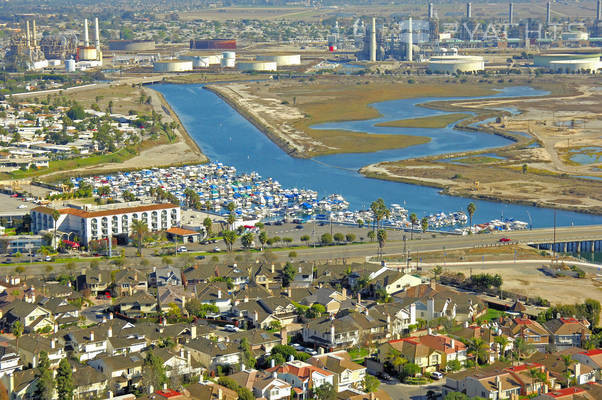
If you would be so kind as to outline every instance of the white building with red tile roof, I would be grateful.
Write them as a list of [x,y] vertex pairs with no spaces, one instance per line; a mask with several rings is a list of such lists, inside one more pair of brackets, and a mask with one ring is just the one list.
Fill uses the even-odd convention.
[[133,220],[140,220],[146,223],[149,231],[153,232],[167,230],[180,224],[181,215],[179,206],[169,203],[142,204],[141,202],[132,202],[98,206],[85,206],[81,208],[72,205],[61,209],[57,209],[41,206],[31,210],[31,220],[32,232],[37,234],[41,231],[53,232],[55,228],[55,222],[53,216],[54,210],[58,211],[59,215],[56,225],[56,230],[61,233],[75,233],[79,238],[81,244],[86,245],[91,241],[111,237],[126,236],[130,234]]
[[303,400],[311,399],[311,389],[327,384],[334,386],[334,373],[304,362],[297,360],[293,360],[281,365],[273,367],[266,371],[270,373],[277,373],[277,377],[293,386],[293,390],[297,393],[298,399]]

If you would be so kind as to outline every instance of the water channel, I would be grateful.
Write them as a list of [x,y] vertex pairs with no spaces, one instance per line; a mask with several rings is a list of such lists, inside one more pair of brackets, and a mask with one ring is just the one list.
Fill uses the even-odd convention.
[[[289,156],[272,142],[260,131],[220,98],[200,85],[160,84],[152,87],[163,94],[192,137],[211,160],[234,166],[241,172],[255,171],[265,177],[271,177],[279,181],[283,186],[312,189],[318,191],[320,197],[339,192],[350,203],[350,209],[366,209],[374,199],[381,197],[388,203],[398,203],[420,217],[441,211],[446,212],[464,210],[471,200],[478,206],[474,218],[475,223],[486,222],[496,218],[514,218],[531,223],[533,227],[549,227],[553,225],[554,211],[550,209],[440,195],[439,189],[414,185],[366,178],[357,172],[360,167],[380,161],[403,159],[413,157],[503,146],[511,143],[508,139],[484,133],[458,131],[451,126],[441,129],[418,129],[373,127],[379,122],[436,115],[444,112],[415,106],[426,101],[450,99],[428,98],[388,101],[372,105],[384,116],[373,120],[323,124],[317,129],[345,129],[373,133],[407,134],[428,136],[433,139],[428,143],[403,149],[389,150],[371,153],[330,155],[311,159],[298,159]],[[602,224],[602,217],[559,210],[556,215],[558,226]],[[516,87],[503,90],[493,96],[514,96],[539,95],[543,93],[527,87]]]

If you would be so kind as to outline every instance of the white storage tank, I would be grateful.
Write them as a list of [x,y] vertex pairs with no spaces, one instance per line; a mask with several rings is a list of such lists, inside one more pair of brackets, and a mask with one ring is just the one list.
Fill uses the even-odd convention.
[[192,61],[194,69],[195,68],[205,68],[209,67],[209,61],[207,57],[195,56],[181,56],[180,59],[188,61]]
[[207,57],[210,65],[218,65],[220,64],[223,57],[222,54],[219,54],[215,55],[210,55]]
[[65,68],[66,72],[75,72],[76,68],[76,65],[75,60],[71,59],[67,59],[66,61],[65,59]]
[[268,55],[258,56],[255,58],[259,61],[265,61],[276,62],[278,66],[289,66],[300,65],[301,61],[299,53],[292,55]]
[[433,56],[430,61],[427,69],[436,73],[445,73],[452,74],[458,72],[476,72],[484,70],[484,59],[480,56],[464,56],[460,55],[454,56],[447,55],[445,56]]
[[178,72],[193,71],[193,62],[189,60],[167,60],[165,61],[156,61],[153,66],[154,68],[154,72]]
[[225,51],[227,52],[223,52],[222,55],[223,59],[236,59],[236,53],[231,51]]
[[234,58],[222,58],[221,63],[221,67],[226,68],[234,68],[236,64],[236,62]]
[[277,63],[272,61],[253,61],[251,62],[238,62],[237,66],[239,70],[244,71],[259,71],[257,72],[266,71],[277,71]]
[[558,60],[550,61],[549,66],[550,69],[556,72],[568,72],[566,73],[582,72],[597,73],[602,67],[602,63],[597,60],[584,58],[586,59],[576,59]]

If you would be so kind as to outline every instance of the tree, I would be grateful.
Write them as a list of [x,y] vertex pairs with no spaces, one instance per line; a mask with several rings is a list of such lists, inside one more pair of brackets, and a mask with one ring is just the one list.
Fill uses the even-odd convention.
[[53,243],[53,247],[56,251],[57,246],[57,242],[56,238],[57,228],[58,226],[57,222],[60,217],[60,213],[58,210],[54,209],[53,209],[51,213],[52,218],[54,222],[54,232]]
[[446,395],[444,400],[470,400],[470,399],[467,395],[460,392],[451,392]]
[[146,356],[144,362],[143,367],[143,371],[147,386],[153,385],[153,387],[158,388],[162,387],[164,383],[167,383],[167,378],[164,365],[162,360],[151,351],[149,351]]
[[229,252],[231,252],[237,237],[236,232],[231,230],[227,230],[222,233],[224,243],[225,243],[227,248]]
[[62,358],[59,364],[58,369],[56,375],[56,388],[58,396],[58,400],[73,400],[74,384],[72,374],[72,368],[66,358]]
[[254,242],[254,237],[253,233],[249,232],[241,236],[241,243],[244,248],[251,248]]
[[498,345],[500,358],[501,356],[502,358],[505,354],[505,350],[509,342],[507,337],[503,335],[499,335],[494,338],[494,342]]
[[[228,216],[227,218],[227,222],[229,226],[230,229],[234,229],[234,222],[236,221],[236,217],[235,217],[234,213],[231,212]],[[232,204],[231,202],[230,204]]]
[[52,374],[50,370],[50,363],[48,355],[45,351],[41,351],[39,355],[38,368],[37,366],[36,376],[38,379],[36,387],[34,393],[34,398],[39,399],[52,399],[54,392],[54,387]]
[[212,225],[212,221],[210,217],[206,217],[203,221],[203,225],[205,229],[207,236],[210,236],[211,234]]
[[377,239],[379,246],[379,254],[382,259],[383,253],[383,248],[385,243],[387,239],[387,233],[385,229],[379,229],[377,232]]
[[455,359],[453,360],[448,361],[447,366],[447,368],[453,372],[457,372],[458,371],[462,368],[462,366],[461,362]]
[[567,387],[570,387],[570,381],[571,376],[570,369],[571,365],[575,363],[575,361],[573,360],[571,355],[567,354],[565,355],[561,355],[561,358],[564,364],[565,368],[565,376],[567,380]]
[[427,217],[423,217],[421,220],[421,227],[424,234],[427,230],[429,226],[429,221]]
[[16,346],[17,352],[18,354],[19,346],[19,339],[22,335],[24,330],[24,327],[22,323],[18,320],[12,324],[11,330],[16,339]]
[[468,344],[468,351],[473,354],[474,358],[475,370],[477,369],[480,361],[486,360],[487,356],[487,344],[480,338],[472,338]]
[[312,391],[313,399],[318,400],[336,400],[336,392],[334,386],[329,383],[323,383],[322,385],[313,388]]
[[321,304],[316,303],[309,307],[306,311],[306,317],[311,318],[317,318],[326,313],[326,308]]
[[432,271],[434,276],[435,281],[437,281],[437,277],[441,274],[443,270],[441,266],[438,265],[434,267]]
[[342,233],[338,232],[336,233],[335,233],[333,237],[336,242],[340,242],[344,241],[345,237]]
[[469,203],[467,207],[467,211],[469,215],[470,221],[470,226],[472,229],[472,219],[474,214],[476,210],[476,205],[472,202],[470,203]]
[[268,237],[266,232],[265,231],[261,231],[258,237],[258,239],[261,244],[261,248],[263,251],[263,248],[267,242],[268,241]]
[[306,234],[307,235],[302,235],[300,238],[301,241],[306,243],[306,245],[308,245],[310,240],[310,236]]
[[347,242],[354,242],[356,238],[356,235],[352,233],[347,233],[345,237]]
[[244,366],[250,368],[254,368],[256,364],[256,360],[252,352],[247,338],[242,338],[239,346],[242,353]]
[[405,377],[413,377],[417,375],[421,370],[419,366],[414,363],[406,363],[403,367],[402,372]]
[[513,355],[517,361],[519,361],[523,359],[523,357],[532,352],[533,348],[533,345],[529,344],[523,337],[518,337],[515,341],[513,345],[514,351]]
[[364,391],[370,393],[375,392],[377,391],[379,386],[380,386],[380,381],[375,377],[371,375],[368,374],[367,373],[363,382],[363,387]]
[[293,281],[296,274],[296,270],[292,264],[288,262],[287,261],[284,268],[282,273],[283,277],[282,282],[283,287],[288,287],[292,281]]
[[410,215],[411,229],[411,240],[413,240],[413,235],[414,227],[417,223],[418,222],[418,218],[416,214],[415,213],[411,213]]
[[372,202],[370,208],[373,214],[376,224],[376,229],[380,229],[380,221],[384,218],[390,216],[390,210],[386,206],[382,198],[378,198],[376,201]]
[[142,255],[142,245],[144,240],[148,233],[148,224],[141,220],[135,219],[132,222],[132,233],[136,241],[138,250],[137,251],[137,255],[140,256]]
[[374,231],[369,231],[367,234],[367,235],[371,242],[376,238],[376,235]]
[[333,238],[331,234],[329,233],[324,233],[321,237],[321,243],[327,245],[327,244],[331,244],[333,242]]

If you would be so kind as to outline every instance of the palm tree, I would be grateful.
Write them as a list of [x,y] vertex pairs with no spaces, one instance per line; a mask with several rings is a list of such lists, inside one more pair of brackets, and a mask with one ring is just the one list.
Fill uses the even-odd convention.
[[136,239],[138,250],[137,254],[140,256],[142,255],[142,244],[145,237],[148,233],[148,225],[141,220],[136,219],[132,221],[132,233]]
[[386,230],[383,229],[379,229],[377,232],[377,239],[379,246],[379,255],[382,259],[383,252],[382,248],[383,249],[385,242],[387,238],[387,234]]
[[[234,229],[233,226],[236,219],[235,214],[231,212],[228,216],[227,218],[227,222],[229,226],[229,227],[232,231]],[[228,203],[231,204],[233,203]]]
[[499,335],[494,338],[494,342],[498,344],[500,357],[504,356],[506,347],[508,345],[508,341],[507,337],[503,335]]
[[515,340],[514,345],[513,345],[515,350],[514,354],[517,361],[520,361],[524,355],[531,352],[533,346],[527,342],[524,338],[525,337],[520,337]]
[[207,236],[210,236],[212,227],[212,221],[210,217],[206,217],[203,221],[203,225],[205,228]]
[[[565,374],[567,381],[567,387],[570,387],[570,369],[571,365],[575,362],[572,358],[571,355],[561,355],[562,360],[565,366]],[[577,378],[576,375],[575,378]]]
[[390,216],[390,210],[386,206],[383,199],[380,198],[373,202],[372,201],[370,208],[374,216],[376,223],[376,229],[380,228],[380,221],[384,218]]
[[470,203],[469,203],[467,207],[467,211],[469,215],[470,221],[470,226],[472,229],[472,219],[474,214],[476,210],[476,205],[472,202]]
[[414,227],[418,221],[418,218],[415,213],[411,213],[413,214],[410,214],[410,220],[412,228],[411,231],[411,240],[413,240],[413,235]]
[[51,214],[52,217],[54,221],[54,230],[53,247],[56,251],[57,246],[56,239],[57,228],[58,226],[57,222],[60,217],[60,213],[58,210],[54,209]]
[[437,277],[443,272],[443,270],[441,266],[438,265],[434,267],[432,271],[434,276],[435,282],[437,281]]
[[233,245],[236,240],[236,232],[231,230],[228,230],[223,232],[223,239],[229,251],[231,252],[232,250]]
[[479,359],[487,359],[487,351],[488,345],[480,338],[474,338],[469,341],[468,347],[468,351],[473,353],[474,355],[475,371],[478,367],[479,363]]
[[13,323],[12,328],[12,332],[16,339],[16,348],[18,354],[19,344],[19,339],[22,335],[24,330],[23,324],[18,320]]
[[423,217],[421,220],[421,226],[423,233],[425,233],[429,226],[429,222],[427,217]]

